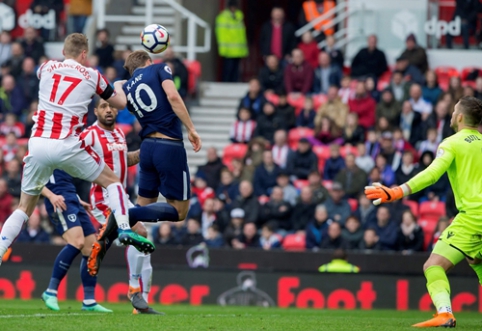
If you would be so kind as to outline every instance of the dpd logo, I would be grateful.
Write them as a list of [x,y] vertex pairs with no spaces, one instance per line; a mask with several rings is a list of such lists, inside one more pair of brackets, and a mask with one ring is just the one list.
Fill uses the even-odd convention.
[[425,33],[429,35],[434,35],[438,40],[444,35],[449,34],[453,36],[458,36],[461,32],[461,19],[457,16],[454,20],[450,22],[442,21],[438,21],[434,15],[431,20],[426,22],[424,26]]
[[36,29],[44,28],[45,29],[50,30],[55,28],[55,22],[56,18],[55,16],[55,12],[52,8],[46,15],[34,14],[30,8],[26,12],[19,17],[18,22],[19,26],[23,28],[32,27]]

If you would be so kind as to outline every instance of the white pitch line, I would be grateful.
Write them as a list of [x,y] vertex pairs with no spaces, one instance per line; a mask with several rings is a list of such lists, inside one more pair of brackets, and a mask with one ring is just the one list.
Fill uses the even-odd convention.
[[49,317],[56,317],[77,316],[101,316],[104,314],[94,313],[60,313],[56,314],[33,314],[27,315],[29,314],[9,315],[0,315],[0,318],[20,318]]

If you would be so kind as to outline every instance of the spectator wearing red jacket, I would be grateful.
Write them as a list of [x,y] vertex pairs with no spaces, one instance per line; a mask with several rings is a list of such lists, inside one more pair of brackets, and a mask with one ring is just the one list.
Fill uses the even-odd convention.
[[348,105],[351,112],[358,114],[359,120],[359,124],[365,129],[375,126],[376,101],[367,93],[364,82],[361,81],[357,83],[354,97],[348,101]]
[[318,55],[320,51],[317,44],[312,35],[311,31],[306,31],[302,36],[302,41],[298,44],[298,48],[303,52],[305,60],[309,63],[312,68],[316,68],[318,65]]
[[13,198],[8,192],[7,185],[7,183],[5,179],[0,178],[0,225],[3,224],[12,212],[12,207],[11,209]]
[[204,206],[204,203],[206,199],[215,197],[215,192],[211,187],[207,186],[207,181],[206,174],[202,171],[198,171],[195,176],[194,182],[194,186],[192,189],[192,194],[197,196],[198,201],[201,206]]
[[303,52],[299,49],[294,49],[292,52],[292,62],[285,69],[284,77],[285,87],[288,94],[294,94],[298,96],[301,94],[305,94],[311,90],[313,79],[313,69],[304,58]]

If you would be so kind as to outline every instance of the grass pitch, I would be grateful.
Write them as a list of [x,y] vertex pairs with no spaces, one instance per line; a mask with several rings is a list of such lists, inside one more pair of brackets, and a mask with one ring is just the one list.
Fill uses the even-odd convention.
[[[130,330],[134,331],[149,330],[187,330],[191,331],[202,330],[215,331],[236,330],[275,330],[279,331],[290,330],[304,331],[311,330],[331,330],[335,331],[370,330],[386,331],[397,330],[414,330],[410,325],[429,318],[431,314],[411,311],[407,312],[399,312],[387,310],[361,311],[333,310],[260,308],[254,307],[232,307],[204,306],[196,307],[180,305],[170,306],[152,305],[155,309],[165,312],[166,316],[142,315],[132,315],[132,309],[129,303],[119,304],[105,304],[105,306],[114,310],[114,314],[102,314],[80,311],[80,302],[70,301],[60,302],[61,312],[54,312],[47,309],[41,300],[24,301],[16,300],[0,300],[0,330],[29,331],[43,330],[48,331],[64,330],[75,331],[113,331]],[[456,329],[465,330],[481,330],[482,316],[477,313],[460,313],[456,315],[458,324]]]

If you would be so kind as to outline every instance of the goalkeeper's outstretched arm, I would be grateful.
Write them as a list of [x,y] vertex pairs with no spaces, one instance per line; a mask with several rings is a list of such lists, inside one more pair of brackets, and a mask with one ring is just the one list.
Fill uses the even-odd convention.
[[447,170],[451,164],[454,158],[454,154],[448,149],[441,146],[437,153],[437,158],[423,171],[418,174],[407,182],[399,186],[389,188],[378,183],[373,183],[373,185],[365,187],[365,193],[368,199],[373,200],[373,204],[378,205],[381,203],[386,203],[398,200],[408,195],[422,190],[438,181],[438,180]]

